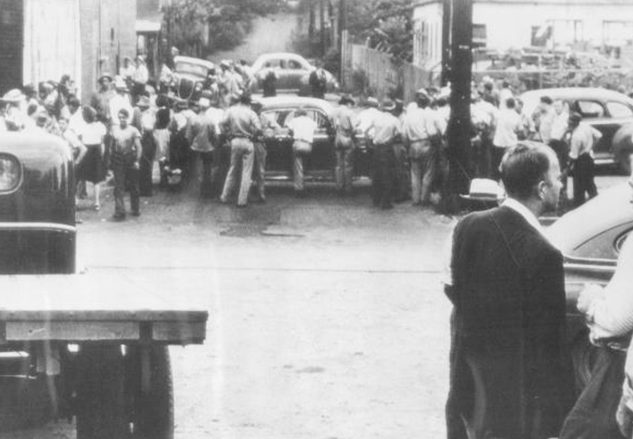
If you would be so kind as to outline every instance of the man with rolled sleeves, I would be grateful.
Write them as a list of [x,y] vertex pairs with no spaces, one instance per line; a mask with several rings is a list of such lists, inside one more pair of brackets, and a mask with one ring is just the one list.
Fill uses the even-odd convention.
[[336,187],[341,195],[349,195],[352,191],[352,184],[353,164],[354,144],[355,116],[353,111],[354,101],[349,96],[344,96],[339,100],[340,108],[336,118],[336,134],[335,143],[336,165],[335,173],[336,181]]
[[402,129],[400,120],[393,114],[396,110],[396,105],[391,100],[385,100],[382,104],[380,110],[371,121],[365,129],[365,136],[369,138],[370,134],[373,130],[373,158],[372,181],[372,199],[374,206],[384,209],[389,209],[393,208],[392,200],[393,194],[393,177],[395,170],[395,156],[393,147],[393,143],[400,138]]
[[293,138],[292,154],[293,158],[293,170],[295,195],[302,198],[305,194],[304,189],[304,157],[312,152],[312,146],[317,125],[307,114],[306,110],[301,108],[295,111],[294,116],[286,125],[290,132]]
[[220,199],[221,203],[227,203],[229,197],[234,190],[238,179],[238,174],[241,168],[241,176],[237,203],[237,207],[246,207],[251,184],[254,156],[254,139],[261,134],[261,125],[258,117],[251,107],[251,97],[247,94],[243,94],[239,99],[238,104],[227,109],[222,123],[222,129],[229,136],[231,147],[230,167],[225,182],[223,191]]
[[121,221],[125,219],[126,215],[124,199],[125,190],[129,187],[132,216],[140,216],[140,199],[139,182],[140,162],[142,153],[141,136],[139,131],[128,123],[131,114],[125,109],[121,109],[118,113],[118,123],[113,125],[109,145],[110,165],[114,175],[114,186],[115,212],[113,217],[114,221]]

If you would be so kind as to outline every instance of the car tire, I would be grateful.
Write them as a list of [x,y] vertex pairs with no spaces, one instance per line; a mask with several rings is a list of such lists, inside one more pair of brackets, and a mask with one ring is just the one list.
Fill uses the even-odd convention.
[[123,356],[119,345],[95,345],[91,346],[82,346],[78,354],[78,371],[76,415],[77,419],[77,439],[100,439],[123,438],[128,437],[129,429],[128,416],[126,408],[125,399]]
[[52,394],[55,385],[53,377],[38,376],[37,378],[5,377],[0,378],[0,432],[4,432],[39,427],[54,418],[55,414]]
[[149,351],[149,387],[143,392],[141,382],[141,349],[137,347],[130,347],[126,362],[126,381],[127,397],[131,407],[131,438],[136,439],[174,439],[173,383],[169,353],[167,346],[150,346]]

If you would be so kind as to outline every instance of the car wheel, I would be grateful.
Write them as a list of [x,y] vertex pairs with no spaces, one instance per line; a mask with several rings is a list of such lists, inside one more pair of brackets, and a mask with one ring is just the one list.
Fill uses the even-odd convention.
[[55,417],[53,398],[55,382],[53,377],[38,376],[37,378],[7,377],[0,378],[0,432],[6,432],[37,427],[43,425]]
[[123,356],[119,345],[95,345],[93,346],[82,346],[78,354],[78,371],[80,375],[77,384],[77,439],[100,439],[123,438],[128,437],[129,429],[125,400]]
[[151,346],[149,350],[149,380],[147,388],[143,390],[141,380],[141,349],[137,347],[130,347],[126,362],[126,387],[131,408],[131,437],[135,439],[173,439],[174,435],[173,388],[171,367],[168,348],[164,346]]

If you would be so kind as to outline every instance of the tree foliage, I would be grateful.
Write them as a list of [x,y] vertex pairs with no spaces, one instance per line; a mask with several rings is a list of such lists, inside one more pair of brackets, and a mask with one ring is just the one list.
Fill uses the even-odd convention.
[[413,45],[412,0],[348,0],[347,27],[350,35],[353,39],[367,43],[370,47],[387,52],[400,59],[409,61],[412,59]]
[[241,44],[252,27],[252,22],[255,17],[277,12],[280,5],[279,0],[175,0],[172,5],[164,8],[164,22],[170,44],[179,48],[183,54],[199,57],[205,57],[219,50],[231,49]]

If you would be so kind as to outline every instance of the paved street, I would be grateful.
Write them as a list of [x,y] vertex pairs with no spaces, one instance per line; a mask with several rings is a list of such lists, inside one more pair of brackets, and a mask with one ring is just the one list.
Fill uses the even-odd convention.
[[[454,220],[403,203],[390,212],[372,209],[366,188],[353,199],[339,199],[331,188],[323,185],[313,189],[308,199],[295,199],[289,187],[271,188],[268,203],[240,209],[197,198],[191,194],[160,193],[143,204],[141,217],[120,224],[108,221],[112,207],[110,193],[100,213],[81,206],[79,232],[80,263],[92,272],[146,279],[186,301],[204,306],[211,312],[205,345],[171,348],[174,371],[176,438],[327,438],[443,437],[444,433],[443,408],[447,386],[449,304],[442,294],[441,281],[443,246]],[[73,438],[72,427],[63,422],[25,433],[24,438]],[[603,189],[624,177],[599,178],[599,186]]]

